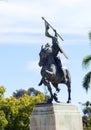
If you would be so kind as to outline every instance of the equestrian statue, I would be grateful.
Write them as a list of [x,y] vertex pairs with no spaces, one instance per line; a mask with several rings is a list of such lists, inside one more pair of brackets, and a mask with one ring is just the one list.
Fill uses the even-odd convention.
[[[41,80],[39,84],[39,86],[43,84],[46,86],[47,86],[49,93],[50,91],[50,97],[52,98],[48,99],[47,103],[52,103],[53,99],[54,100],[59,103],[57,96],[57,92],[61,91],[60,90],[58,85],[61,83],[62,85],[62,83],[66,85],[68,90],[68,98],[67,103],[70,103],[71,101],[71,77],[69,72],[68,69],[63,67],[61,61],[60,57],[58,57],[58,53],[60,52],[61,53],[68,59],[67,55],[66,54],[60,46],[58,42],[58,36],[63,41],[62,37],[61,37],[53,27],[42,17],[43,21],[44,19],[45,25],[45,36],[46,36],[52,39],[52,43],[50,44],[51,43],[46,43],[44,47],[43,46],[42,44],[41,49],[39,55],[39,65],[41,68],[41,76],[42,76]],[[49,32],[50,27],[53,30],[54,34],[54,36],[52,36]],[[56,90],[56,92],[54,93],[52,92],[51,83],[52,85]]]

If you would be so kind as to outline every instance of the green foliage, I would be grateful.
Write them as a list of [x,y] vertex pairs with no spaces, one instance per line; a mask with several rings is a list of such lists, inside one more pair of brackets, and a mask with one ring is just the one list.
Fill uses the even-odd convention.
[[37,90],[32,87],[32,88],[27,89],[29,90],[21,89],[15,91],[17,92],[13,92],[13,97],[18,98],[22,97],[25,93],[26,94],[30,96],[37,96],[40,92],[41,94],[41,92]]
[[4,95],[5,91],[6,90],[4,86],[0,86],[0,97],[1,99]]
[[84,68],[88,68],[90,64],[91,59],[91,55],[88,55],[84,57],[82,63],[82,64]]
[[7,126],[8,122],[5,116],[5,114],[3,110],[0,110],[0,130],[5,130],[3,129]]
[[84,105],[83,111],[84,115],[87,115],[85,116],[90,117],[91,115],[91,102],[88,101],[82,105]]
[[16,92],[13,92],[13,97],[18,98],[22,97],[23,95],[27,93],[27,91],[23,89],[18,89],[20,90],[16,90]]
[[8,124],[7,120],[5,116],[6,116],[3,110],[4,109],[1,109],[3,102],[3,98],[5,90],[6,89],[2,86],[0,86],[0,130],[3,130],[6,126]]
[[[30,124],[30,116],[32,112],[33,108],[35,105],[44,101],[44,95],[40,93],[36,96],[30,96],[26,94],[25,93],[22,97],[18,98],[12,97],[6,98],[2,98],[0,101],[0,130],[29,130]],[[2,94],[4,94],[3,92]]]
[[89,72],[84,76],[83,81],[83,87],[86,91],[87,93],[89,88],[90,88],[91,80],[91,72]]
[[88,126],[83,125],[85,126],[83,126],[83,130],[91,130],[91,117],[87,117]]
[[91,41],[91,32],[89,32],[89,38]]
[[[90,87],[91,81],[91,71],[90,71],[84,76],[82,84],[83,88],[85,88],[86,92],[87,92]],[[91,58],[91,54],[89,55],[88,55],[84,57],[82,62],[82,66],[87,69],[87,67],[88,69],[90,64]],[[89,34],[89,38],[91,41],[91,31]]]
[[83,130],[91,130],[91,127],[84,127]]
[[84,116],[86,120],[84,121],[87,122],[87,125],[84,124],[83,126],[84,130],[91,130],[91,102],[89,101],[88,101],[82,105],[84,106],[83,110],[84,115],[83,118]]
[[41,92],[33,88],[30,88],[27,90],[27,94],[30,96],[37,96],[40,92],[41,94]]

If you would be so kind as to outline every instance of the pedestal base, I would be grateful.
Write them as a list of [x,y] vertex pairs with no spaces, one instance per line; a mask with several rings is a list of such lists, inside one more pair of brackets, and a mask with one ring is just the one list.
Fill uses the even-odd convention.
[[82,123],[82,119],[80,114],[76,106],[68,104],[60,104],[62,103],[58,104],[56,103],[54,104],[45,104],[37,105],[35,106],[30,119],[30,130],[83,130]]

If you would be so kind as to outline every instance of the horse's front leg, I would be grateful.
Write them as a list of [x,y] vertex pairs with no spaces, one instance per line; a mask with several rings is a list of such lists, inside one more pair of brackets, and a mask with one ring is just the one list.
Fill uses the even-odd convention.
[[43,83],[46,87],[47,85],[46,86],[47,83],[46,78],[45,73],[46,75],[45,68],[46,67],[42,67],[41,72],[42,79],[41,80],[39,84],[37,85],[41,86]]
[[52,103],[54,96],[52,92],[52,89],[50,83],[48,83],[47,86],[49,92],[51,97],[52,98],[48,99],[47,103]]

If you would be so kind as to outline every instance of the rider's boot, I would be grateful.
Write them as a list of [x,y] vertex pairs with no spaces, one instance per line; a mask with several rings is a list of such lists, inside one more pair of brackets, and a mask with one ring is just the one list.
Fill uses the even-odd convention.
[[50,76],[52,78],[54,78],[55,74],[53,72],[46,70],[46,74]]

